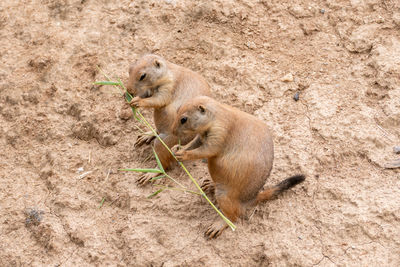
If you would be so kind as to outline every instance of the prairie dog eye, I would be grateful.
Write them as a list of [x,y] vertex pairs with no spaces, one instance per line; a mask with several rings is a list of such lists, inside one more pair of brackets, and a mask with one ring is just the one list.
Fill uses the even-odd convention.
[[139,80],[141,81],[146,77],[146,73],[145,73],[141,75]]
[[186,123],[188,118],[186,117],[182,117],[180,121],[182,125]]
[[205,113],[205,109],[204,106],[201,105],[198,107],[201,113]]

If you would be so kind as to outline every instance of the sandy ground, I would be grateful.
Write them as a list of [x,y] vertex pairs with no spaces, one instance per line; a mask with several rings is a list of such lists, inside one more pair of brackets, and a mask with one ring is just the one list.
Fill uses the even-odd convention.
[[[29,1],[3,0],[0,4],[0,253],[0,266],[205,266],[400,266],[400,169],[384,169],[386,163],[399,158],[392,148],[400,143],[400,2],[391,0],[312,1],[308,0],[282,1],[183,1],[33,0]],[[218,240],[207,241],[202,234],[217,216],[207,203],[199,197],[174,191],[166,191],[151,199],[145,198],[156,188],[135,186],[136,174],[117,171],[122,167],[155,167],[150,147],[133,149],[138,125],[130,116],[122,98],[110,86],[93,86],[92,81],[105,79],[95,66],[126,81],[129,63],[144,52],[153,52],[202,74],[209,82],[216,98],[261,118],[274,130],[275,156],[273,173],[266,184],[273,184],[295,173],[306,173],[307,181],[273,201],[260,205],[237,224],[237,231],[226,230]],[[200,179],[208,176],[206,165],[200,161],[187,164],[193,175]],[[195,188],[181,170],[175,168],[170,174],[190,188]],[[151,111],[143,111],[146,117],[151,118]],[[299,102],[292,98],[299,91]],[[79,175],[91,171],[81,180]]]

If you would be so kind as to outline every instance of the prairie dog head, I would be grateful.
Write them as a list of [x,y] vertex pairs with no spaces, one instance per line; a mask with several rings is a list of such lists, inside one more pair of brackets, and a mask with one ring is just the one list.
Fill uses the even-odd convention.
[[210,127],[215,118],[214,114],[214,110],[211,106],[215,103],[211,98],[203,96],[193,99],[182,106],[178,109],[177,118],[174,124],[173,128],[174,134],[180,137],[194,133],[201,134],[205,133]]
[[129,78],[127,86],[127,91],[134,96],[138,96],[141,98],[147,98],[152,96],[157,88],[161,85],[168,73],[167,64],[163,58],[153,54],[149,54],[144,56],[131,65],[129,69]]

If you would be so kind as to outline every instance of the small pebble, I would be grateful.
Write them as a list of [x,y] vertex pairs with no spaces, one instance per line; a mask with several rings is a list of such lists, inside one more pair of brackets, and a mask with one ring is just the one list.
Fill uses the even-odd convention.
[[257,47],[255,43],[251,41],[250,41],[246,43],[246,46],[250,49],[256,49]]
[[281,78],[281,81],[284,82],[292,82],[294,79],[292,74],[290,73],[287,74]]
[[164,1],[168,4],[174,5],[175,6],[176,5],[176,1],[174,0],[166,0]]
[[320,13],[323,14],[325,13],[325,10],[324,9],[320,9]]
[[84,168],[83,167],[79,167],[77,170],[77,173],[83,172],[84,170]]
[[397,146],[393,147],[393,149],[394,153],[399,154],[400,154],[400,146]]
[[297,101],[299,100],[299,96],[300,92],[296,92],[296,93],[293,98],[296,102]]

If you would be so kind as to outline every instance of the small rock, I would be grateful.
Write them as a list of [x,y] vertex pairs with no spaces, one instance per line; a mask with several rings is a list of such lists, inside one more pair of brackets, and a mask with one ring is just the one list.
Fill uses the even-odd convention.
[[293,98],[296,102],[297,101],[299,100],[299,96],[300,92],[296,92],[296,93]]
[[255,43],[251,41],[250,41],[246,43],[246,46],[250,49],[256,49],[257,47]]
[[384,168],[389,169],[391,169],[400,168],[400,159],[399,159],[397,160],[396,160],[389,162],[384,165]]
[[312,13],[310,9],[303,8],[303,7],[298,5],[294,5],[288,10],[290,14],[297,18],[301,18],[312,17]]
[[294,79],[292,74],[290,73],[287,74],[283,77],[282,77],[281,81],[284,82],[292,82]]
[[325,9],[320,9],[320,13],[323,14],[325,13]]
[[80,106],[80,104],[76,103],[75,103],[71,105],[67,111],[67,114],[74,117],[79,120],[81,116],[82,110]]
[[77,170],[77,173],[83,172],[84,170],[84,168],[83,167],[79,167]]
[[88,141],[92,138],[94,137],[96,131],[95,128],[91,122],[87,121],[82,121],[77,123],[72,127],[72,129],[73,135],[78,138],[82,140]]
[[350,52],[361,53],[368,52],[372,49],[374,42],[374,37],[375,33],[379,27],[378,24],[370,24],[366,25],[363,25],[359,27],[354,30],[349,38],[349,42],[345,46]]
[[100,145],[107,146],[112,146],[116,144],[117,144],[118,140],[117,136],[114,135],[116,134],[105,133],[101,133],[96,136],[96,140],[98,141]]
[[119,118],[122,120],[125,120],[126,121],[130,119],[130,117],[131,119],[133,114],[131,109],[130,108],[128,109],[122,109],[119,114]]
[[18,98],[15,96],[6,96],[6,102],[12,105],[14,105],[18,104]]
[[399,154],[400,154],[400,146],[397,146],[393,147],[393,149],[394,153]]
[[299,26],[305,35],[310,35],[314,32],[318,32],[319,30],[318,26],[315,23],[311,22],[306,22],[304,23],[300,23]]
[[23,99],[24,100],[33,104],[38,104],[39,102],[37,95],[35,91],[29,91],[31,92],[27,92],[22,95]]
[[176,6],[176,1],[174,0],[165,0],[166,3],[171,5]]
[[385,20],[382,16],[378,16],[376,19],[376,23],[377,23],[381,24],[385,22]]

